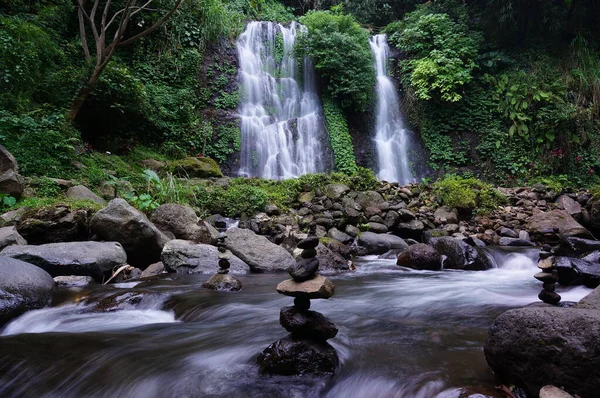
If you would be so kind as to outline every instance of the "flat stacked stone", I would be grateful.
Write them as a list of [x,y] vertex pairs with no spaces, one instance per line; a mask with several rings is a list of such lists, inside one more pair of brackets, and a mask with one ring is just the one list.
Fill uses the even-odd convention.
[[310,236],[298,243],[298,248],[303,250],[295,265],[289,268],[288,272],[292,278],[279,283],[276,289],[278,293],[288,296],[294,297],[294,305],[281,308],[280,314],[280,323],[291,334],[267,347],[257,358],[258,363],[263,373],[284,375],[321,374],[330,374],[334,372],[340,362],[335,349],[325,341],[336,336],[338,332],[336,325],[323,315],[315,311],[310,311],[310,299],[327,299],[334,295],[335,285],[322,275],[317,274],[319,267],[316,249],[319,243],[318,237],[314,235],[314,228]]
[[534,275],[535,278],[543,283],[543,288],[537,297],[543,302],[554,305],[559,303],[561,299],[561,296],[555,292],[556,284],[558,280],[557,271],[554,262],[555,256],[554,258],[552,250],[549,245],[545,245],[540,253],[540,259],[538,263],[538,267],[542,271]]
[[240,281],[232,275],[229,274],[229,269],[231,265],[230,260],[232,258],[232,254],[226,247],[225,242],[226,234],[221,234],[217,241],[218,253],[218,264],[219,268],[217,273],[207,280],[202,286],[213,290],[226,291],[237,291],[241,289],[242,285]]

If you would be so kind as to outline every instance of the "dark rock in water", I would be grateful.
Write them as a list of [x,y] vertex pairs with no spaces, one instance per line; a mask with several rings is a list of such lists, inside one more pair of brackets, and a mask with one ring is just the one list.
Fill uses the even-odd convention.
[[566,239],[566,243],[572,250],[578,254],[588,253],[593,251],[600,250],[600,241],[575,237],[570,237]]
[[500,229],[496,231],[501,237],[515,238],[519,238],[519,235],[513,230],[509,228],[505,227],[501,227]]
[[422,270],[440,270],[442,265],[441,262],[441,255],[432,247],[425,244],[418,243],[411,246],[397,257],[397,265]]
[[339,363],[339,359],[335,350],[327,342],[317,342],[307,339],[295,339],[289,336],[275,342],[268,347],[258,356],[257,361],[260,367],[261,373],[284,375],[322,375],[333,374]]
[[294,305],[298,310],[303,311],[307,311],[310,307],[311,304],[309,299],[307,298],[301,297],[297,297],[295,298],[294,299]]
[[600,263],[600,250],[596,250],[592,252],[580,258],[583,260],[593,263]]
[[448,269],[481,270],[486,270],[492,268],[493,264],[486,254],[482,252],[480,248],[473,247],[461,240],[449,237],[443,237],[441,238],[431,238],[430,243],[436,250],[439,254],[447,257],[443,264],[443,268]]
[[553,291],[549,291],[549,290],[544,289],[538,294],[538,298],[542,301],[548,304],[556,304],[561,301],[561,296]]
[[51,300],[55,283],[51,276],[42,269],[36,266],[10,257],[0,256],[0,326],[14,318],[29,310],[45,307]]
[[150,265],[142,272],[141,277],[144,278],[153,276],[161,274],[166,272],[165,266],[162,262],[162,261]]
[[319,341],[324,341],[328,339],[333,338],[337,335],[338,330],[334,323],[330,321],[327,317],[318,312],[305,310],[300,310],[293,305],[288,307],[283,307],[280,312],[280,323],[287,331],[291,333],[293,338],[307,338]]
[[310,236],[300,241],[297,246],[300,249],[309,249],[316,248],[319,244],[319,238],[315,236]]
[[526,240],[518,239],[520,238],[505,237],[501,237],[499,240],[499,245],[502,246],[522,247],[525,246],[536,246],[531,242]]
[[301,254],[301,258],[306,259],[312,258],[317,256],[317,250],[315,249],[304,249]]
[[239,291],[242,287],[241,282],[233,276],[229,274],[219,274],[214,275],[202,285],[202,287],[220,291]]
[[557,277],[554,273],[548,272],[541,272],[534,275],[534,278],[544,283],[553,283],[557,282]]
[[573,283],[577,278],[577,273],[576,271],[567,257],[554,257],[554,267],[556,267],[558,279],[558,283],[563,286],[567,286]]
[[449,232],[445,230],[441,229],[431,229],[423,232],[423,239],[424,243],[431,244],[432,239],[438,238],[445,237],[449,236]]
[[397,236],[388,234],[378,234],[371,232],[363,232],[358,239],[358,244],[366,248],[367,250],[367,254],[382,254],[392,249],[407,249],[408,245],[403,239]]
[[1,256],[9,256],[38,266],[53,276],[63,276],[76,275],[93,277],[96,281],[101,282],[110,275],[114,268],[127,263],[127,256],[122,246],[116,242],[91,242],[76,242],[54,243],[36,246],[28,245],[7,247],[0,252]]
[[94,279],[89,276],[58,276],[54,278],[54,280],[57,286],[86,286],[95,283]]
[[496,318],[489,330],[484,350],[487,363],[505,384],[509,383],[524,386],[532,396],[537,396],[539,389],[546,384],[560,385],[572,394],[577,394],[583,397],[596,397],[600,388],[600,345],[598,341],[600,334],[600,311],[587,309],[543,306],[522,308],[508,311]]
[[543,290],[550,292],[554,292],[556,287],[556,283],[554,282],[551,282],[547,283],[543,283]]
[[331,250],[323,244],[319,244],[316,249],[317,251],[317,257],[316,257],[319,261],[319,272],[334,272],[347,271],[350,269],[349,262],[339,255]]
[[376,233],[384,233],[388,232],[388,227],[383,224],[376,222],[368,222],[367,224],[369,231]]
[[288,271],[291,277],[297,282],[303,282],[308,280],[312,278],[319,269],[319,259],[312,257],[314,258],[307,258],[298,260]]
[[554,244],[559,240],[565,240],[570,237],[577,237],[587,239],[593,239],[591,233],[576,221],[573,218],[566,210],[554,210],[549,212],[534,212],[528,223],[526,228],[537,242]]
[[581,259],[565,257],[556,257],[554,263],[557,270],[558,277],[558,281],[561,285],[566,286],[576,283],[583,283],[586,287],[594,288],[600,285],[600,264],[587,261]]
[[328,231],[327,236],[332,239],[338,240],[344,244],[349,244],[353,242],[354,238],[346,233],[345,233],[341,231],[336,228],[333,228]]
[[123,199],[113,199],[106,207],[95,214],[91,220],[92,231],[102,240],[120,242],[127,253],[129,264],[144,269],[149,265],[160,260],[160,255],[164,246],[170,239],[150,222],[144,214],[131,206]]
[[89,212],[83,209],[73,210],[67,205],[58,205],[52,207],[35,210],[29,210],[24,213],[16,227],[18,232],[29,244],[34,245],[63,242],[83,241],[89,238]]

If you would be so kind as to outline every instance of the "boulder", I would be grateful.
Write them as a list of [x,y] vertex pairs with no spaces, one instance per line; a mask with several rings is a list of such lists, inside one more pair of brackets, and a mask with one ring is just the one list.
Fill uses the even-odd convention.
[[332,239],[334,239],[343,243],[344,244],[349,244],[353,242],[354,238],[346,233],[345,233],[341,231],[336,228],[333,228],[328,231],[327,236]]
[[394,229],[397,225],[399,223],[400,217],[399,213],[393,210],[388,210],[384,219],[384,223],[388,229]]
[[497,232],[499,236],[503,237],[514,238],[519,238],[519,234],[518,234],[513,230],[509,228],[505,227],[501,227],[500,229],[495,232]]
[[14,157],[4,146],[0,145],[0,194],[6,194],[20,199],[24,189],[24,180],[18,173],[18,168],[16,160]]
[[443,263],[443,269],[449,269],[480,270],[486,270],[493,267],[492,263],[485,253],[481,252],[479,247],[472,247],[462,240],[449,237],[443,237],[439,238],[434,238],[430,239],[430,243],[440,255],[447,256]]
[[68,276],[58,276],[53,278],[57,286],[67,287],[86,286],[95,283],[94,279],[90,276],[77,276],[72,275]]
[[396,231],[398,235],[404,238],[409,239],[407,238],[414,239],[418,241],[422,240],[423,231],[425,227],[422,221],[414,219],[408,222],[400,222],[396,227]]
[[556,203],[562,204],[563,209],[575,219],[579,221],[581,220],[582,212],[582,208],[580,204],[576,201],[568,196],[564,194],[556,198]]
[[594,397],[600,389],[600,346],[598,339],[600,332],[600,311],[585,309],[553,307],[529,307],[507,311],[496,318],[489,330],[484,349],[485,356],[489,365],[505,384],[509,383],[524,386],[530,395],[536,396],[541,387],[552,383],[562,386],[571,394],[577,394],[583,397]]
[[79,200],[89,200],[102,205],[106,204],[106,201],[97,195],[85,186],[81,185],[77,185],[69,188],[66,192],[66,197],[70,199]]
[[284,375],[316,375],[333,374],[339,363],[339,359],[334,348],[325,342],[319,342],[308,339],[295,339],[290,336],[279,340],[269,346],[258,356],[257,361],[260,367],[261,373]]
[[145,278],[154,276],[162,274],[167,272],[165,267],[161,260],[160,262],[154,263],[149,266],[142,272],[141,277],[141,278]]
[[[316,247],[317,255],[316,257],[319,261],[319,272],[332,272],[347,271],[350,269],[349,262],[340,255],[329,248],[330,246],[333,247],[334,241],[341,245],[340,241],[329,240],[328,245],[320,244]],[[342,245],[345,249],[347,247]]]
[[580,255],[587,254],[591,252],[600,250],[600,241],[588,239],[579,238],[575,237],[570,237],[561,242],[560,248],[557,254],[574,255]]
[[432,247],[428,245],[420,243],[412,245],[398,256],[397,261],[397,265],[420,270],[440,270],[442,266],[440,254]]
[[116,242],[68,242],[66,243],[54,243],[36,246],[29,245],[17,246],[9,246],[1,251],[0,255],[15,258],[35,265],[43,269],[53,277],[74,275],[81,276],[90,276],[100,283],[109,276],[114,268],[127,263],[127,257],[122,246]]
[[21,219],[16,226],[18,232],[29,244],[36,245],[51,243],[81,241],[89,239],[89,220],[91,216],[91,211],[83,209],[73,209],[69,206],[60,204],[52,207],[26,211],[21,217]]
[[454,224],[458,223],[457,210],[446,206],[442,206],[435,210],[434,215],[434,219],[439,223],[450,224]]
[[6,227],[0,228],[0,250],[1,250],[8,246],[15,245],[26,245],[27,241],[19,234],[14,226],[10,227]]
[[363,192],[359,192],[354,200],[358,204],[364,209],[371,207],[376,207],[380,204],[384,202],[383,198],[378,192],[374,191],[367,191]]
[[164,233],[171,233],[177,239],[194,241],[200,243],[215,244],[218,237],[219,233],[213,226],[206,222],[199,219],[193,209],[187,206],[176,204],[165,204],[160,206],[152,213],[151,218],[152,223],[160,230]]
[[291,333],[293,338],[307,338],[319,341],[324,341],[333,338],[337,335],[338,330],[334,323],[320,313],[313,311],[303,311],[294,306],[281,307],[280,316],[280,323],[287,331]]
[[0,226],[13,226],[20,222],[23,215],[27,212],[27,208],[21,206],[20,208],[13,210],[7,212],[1,215],[0,216]]
[[221,291],[237,291],[241,290],[242,286],[240,281],[233,276],[229,274],[221,274],[217,273],[208,279],[202,286],[202,287],[214,290]]
[[351,190],[350,187],[347,186],[343,184],[329,184],[324,187],[323,192],[328,198],[333,199],[338,199],[340,198]]
[[127,253],[128,260],[131,265],[143,269],[147,266],[160,260],[160,255],[165,244],[169,241],[168,237],[152,224],[144,214],[131,206],[124,199],[114,199],[103,209],[97,212],[91,219],[91,228],[93,233],[97,235],[98,239],[119,242]]
[[296,282],[291,279],[285,280],[279,283],[276,288],[278,293],[288,296],[312,299],[327,299],[334,295],[335,285],[322,275],[316,275],[314,278],[303,282]]
[[14,318],[29,310],[42,308],[49,304],[52,298],[54,286],[54,282],[51,276],[47,272],[36,266],[19,260],[4,256],[0,256],[0,326]]
[[298,259],[295,264],[288,269],[288,272],[294,281],[299,282],[303,282],[308,280],[312,278],[319,268],[319,260],[315,257],[310,258],[306,258]]
[[502,246],[523,247],[521,246],[535,246],[533,243],[527,240],[523,240],[519,238],[515,238],[503,236],[499,240],[499,245]]
[[367,225],[368,231],[379,234],[383,234],[387,232],[388,232],[388,228],[383,224],[375,222],[368,222]]
[[[219,260],[217,247],[205,244],[196,243],[189,241],[176,239],[168,242],[164,247],[161,254],[161,258],[166,270],[170,272],[189,274],[195,273],[210,274],[216,273],[219,269],[218,264]],[[230,272],[238,274],[245,274],[250,272],[250,267],[236,256],[232,256],[230,260],[231,263]]]
[[397,236],[388,234],[378,234],[371,232],[363,232],[358,238],[358,244],[366,248],[368,254],[382,254],[392,249],[399,249],[403,250],[408,248],[408,244],[401,238]]
[[542,243],[548,243],[553,244],[560,240],[565,240],[570,237],[577,237],[587,239],[594,239],[591,233],[576,221],[571,216],[567,211],[558,209],[548,212],[534,211],[527,225],[527,229],[530,233],[535,241]]
[[258,235],[249,229],[231,228],[227,233],[227,238],[225,242],[228,249],[248,265],[252,272],[260,273],[265,272],[281,272],[286,270],[295,264],[293,257],[282,247],[270,242],[267,238]]
[[184,159],[173,161],[170,165],[170,167],[176,175],[188,178],[199,178],[222,177],[223,175],[217,163],[213,159],[206,157],[189,157]]

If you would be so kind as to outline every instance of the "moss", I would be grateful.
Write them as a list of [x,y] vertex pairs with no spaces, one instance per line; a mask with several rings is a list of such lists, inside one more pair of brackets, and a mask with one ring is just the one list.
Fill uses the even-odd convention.
[[171,162],[170,167],[174,174],[184,177],[195,178],[222,177],[223,175],[217,163],[213,159],[206,157],[201,157],[197,158],[191,157],[187,157],[187,158]]
[[506,202],[506,198],[491,185],[475,178],[465,178],[455,175],[447,175],[444,179],[437,181],[434,185],[434,193],[438,201],[443,205],[464,210],[475,210],[480,213],[483,213],[492,210],[499,205]]
[[55,207],[59,205],[66,205],[71,209],[80,209],[89,210],[95,212],[103,208],[104,206],[90,200],[73,200],[69,199],[47,198],[32,197],[24,199],[16,203],[11,209],[16,209],[24,207],[33,210],[37,210]]

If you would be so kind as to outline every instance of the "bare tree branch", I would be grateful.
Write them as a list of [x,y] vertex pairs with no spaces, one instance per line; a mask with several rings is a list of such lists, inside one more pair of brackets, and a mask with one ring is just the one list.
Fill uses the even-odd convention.
[[83,11],[80,7],[78,10],[78,17],[81,42],[86,62],[88,62],[91,60],[91,56],[89,50],[89,48],[87,42],[87,36],[85,28],[85,23],[83,13]]
[[147,35],[162,25],[166,20],[170,18],[173,13],[177,10],[183,1],[184,0],[178,0],[174,7],[158,21],[153,25],[147,29],[136,35],[126,40],[122,41],[119,45],[121,46],[125,46],[129,44],[138,39]]

